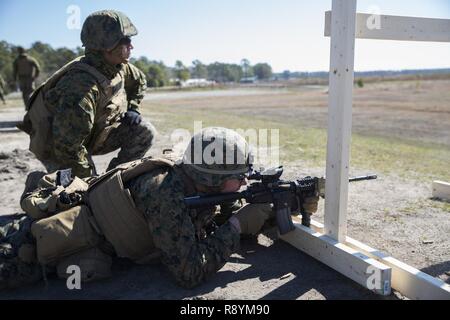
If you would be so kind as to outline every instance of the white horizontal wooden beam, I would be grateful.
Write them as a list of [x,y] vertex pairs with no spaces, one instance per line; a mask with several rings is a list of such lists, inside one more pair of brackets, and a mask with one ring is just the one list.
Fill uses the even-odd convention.
[[[419,41],[442,42],[450,42],[450,19],[440,19],[413,17],[367,14],[357,13],[356,18],[356,24],[355,37],[362,39],[396,40],[403,41]],[[325,12],[325,36],[330,36],[331,32],[331,11]]]
[[450,201],[450,183],[445,182],[441,181],[433,181],[432,188],[432,196],[436,198],[441,198],[439,199]]
[[398,260],[392,257],[351,238],[347,238],[347,245],[375,259],[392,268],[392,287],[410,299],[421,300],[450,300],[450,286],[441,280],[425,273]]
[[[396,290],[405,296],[411,299],[422,300],[450,300],[450,286],[443,281],[406,264],[386,254],[349,237],[347,237],[345,244],[350,247],[388,266],[392,269],[392,277],[391,282],[392,288]],[[322,232],[324,225],[311,219],[311,228],[316,232]]]
[[344,244],[338,242],[332,238],[304,226],[299,221],[294,221],[295,229],[287,234],[280,236],[280,238],[302,251],[325,264],[368,289],[380,295],[389,295],[391,292],[391,268],[380,262],[367,256]]

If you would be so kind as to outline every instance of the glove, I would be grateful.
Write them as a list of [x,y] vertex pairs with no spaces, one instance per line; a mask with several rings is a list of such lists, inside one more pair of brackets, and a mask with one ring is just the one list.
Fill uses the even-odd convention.
[[317,212],[318,206],[319,196],[314,196],[312,197],[308,197],[303,199],[302,206],[305,212],[308,213],[312,214],[316,212]]
[[232,218],[239,220],[240,230],[240,234],[252,235],[256,235],[261,229],[266,221],[274,215],[272,208],[270,204],[248,204],[237,211]]
[[142,117],[139,112],[138,112],[134,110],[130,110],[126,112],[121,120],[121,122],[127,125],[138,125],[141,123],[142,119]]

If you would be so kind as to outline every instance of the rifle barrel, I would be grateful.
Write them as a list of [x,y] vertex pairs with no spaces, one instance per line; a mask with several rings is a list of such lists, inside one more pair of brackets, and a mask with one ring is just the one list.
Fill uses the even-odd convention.
[[377,175],[375,174],[371,174],[373,175],[362,176],[354,177],[349,179],[349,182],[361,181],[366,180],[370,180],[377,179]]
[[[196,208],[206,206],[210,206],[225,202],[238,200],[241,199],[245,199],[251,202],[255,195],[248,190],[242,190],[244,191],[225,193],[211,195],[193,196],[184,198],[184,202],[186,206],[192,208]],[[349,179],[349,182],[378,179],[376,174],[371,175],[354,177]],[[277,191],[284,189],[280,186]],[[271,192],[269,189],[267,192]]]

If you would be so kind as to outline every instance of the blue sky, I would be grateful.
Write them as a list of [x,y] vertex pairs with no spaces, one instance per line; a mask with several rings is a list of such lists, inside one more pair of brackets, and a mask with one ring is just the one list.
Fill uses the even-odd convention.
[[[140,32],[133,40],[133,57],[144,55],[153,60],[161,60],[170,66],[178,59],[189,65],[196,58],[205,63],[217,61],[238,63],[243,58],[249,59],[251,63],[269,62],[277,73],[285,70],[310,71],[327,70],[329,63],[329,39],[323,36],[324,12],[331,8],[331,0],[222,0],[132,0],[128,1],[104,0],[62,0],[56,1],[0,0],[0,39],[27,47],[33,42],[39,40],[57,47],[65,46],[71,48],[81,45],[79,38],[80,30],[67,28],[67,21],[70,17],[69,6],[74,5],[80,9],[82,23],[87,15],[94,11],[104,9],[114,9],[122,11],[130,17]],[[355,70],[430,68],[450,67],[450,43],[403,42],[372,40],[356,40]],[[369,12],[374,5],[384,14],[441,18],[450,19],[450,0],[358,0],[358,12]]]

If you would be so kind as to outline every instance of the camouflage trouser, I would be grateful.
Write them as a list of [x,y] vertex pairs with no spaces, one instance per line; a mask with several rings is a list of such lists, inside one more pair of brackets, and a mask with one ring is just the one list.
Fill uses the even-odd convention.
[[[68,169],[68,167],[52,159],[48,160],[40,160],[42,164],[43,164],[45,168],[47,173],[52,173],[58,170],[67,169]],[[93,174],[97,174],[95,171],[95,166],[91,155],[88,155],[87,157],[88,161],[94,169],[94,170]]]
[[35,257],[34,240],[30,232],[32,219],[24,214],[16,214],[14,215],[0,216],[0,288],[8,288],[15,287],[37,281],[42,278],[42,269]]
[[29,98],[34,90],[35,89],[33,80],[31,79],[19,79],[19,83],[20,89],[22,93],[23,101],[25,106],[27,105]]
[[4,102],[2,103],[6,103],[4,97],[4,92],[0,87],[0,99]]
[[109,170],[117,166],[117,165],[142,158],[151,147],[153,142],[154,137],[156,134],[156,130],[153,125],[143,119],[139,125],[130,125],[122,124],[112,131],[106,140],[98,154],[105,154],[111,152],[120,148],[120,151],[117,157],[113,158],[110,163],[107,170]]
[[[108,166],[107,171],[115,167],[120,164],[139,159],[143,157],[152,145],[156,130],[153,125],[143,119],[139,125],[134,125],[120,124],[116,129],[112,130],[101,149],[96,151],[94,155],[103,155],[121,148],[118,156],[112,159]],[[54,160],[47,160],[45,161],[41,161],[46,168],[47,172],[53,172],[63,167]],[[91,153],[88,156],[88,160],[94,168],[95,168]]]

